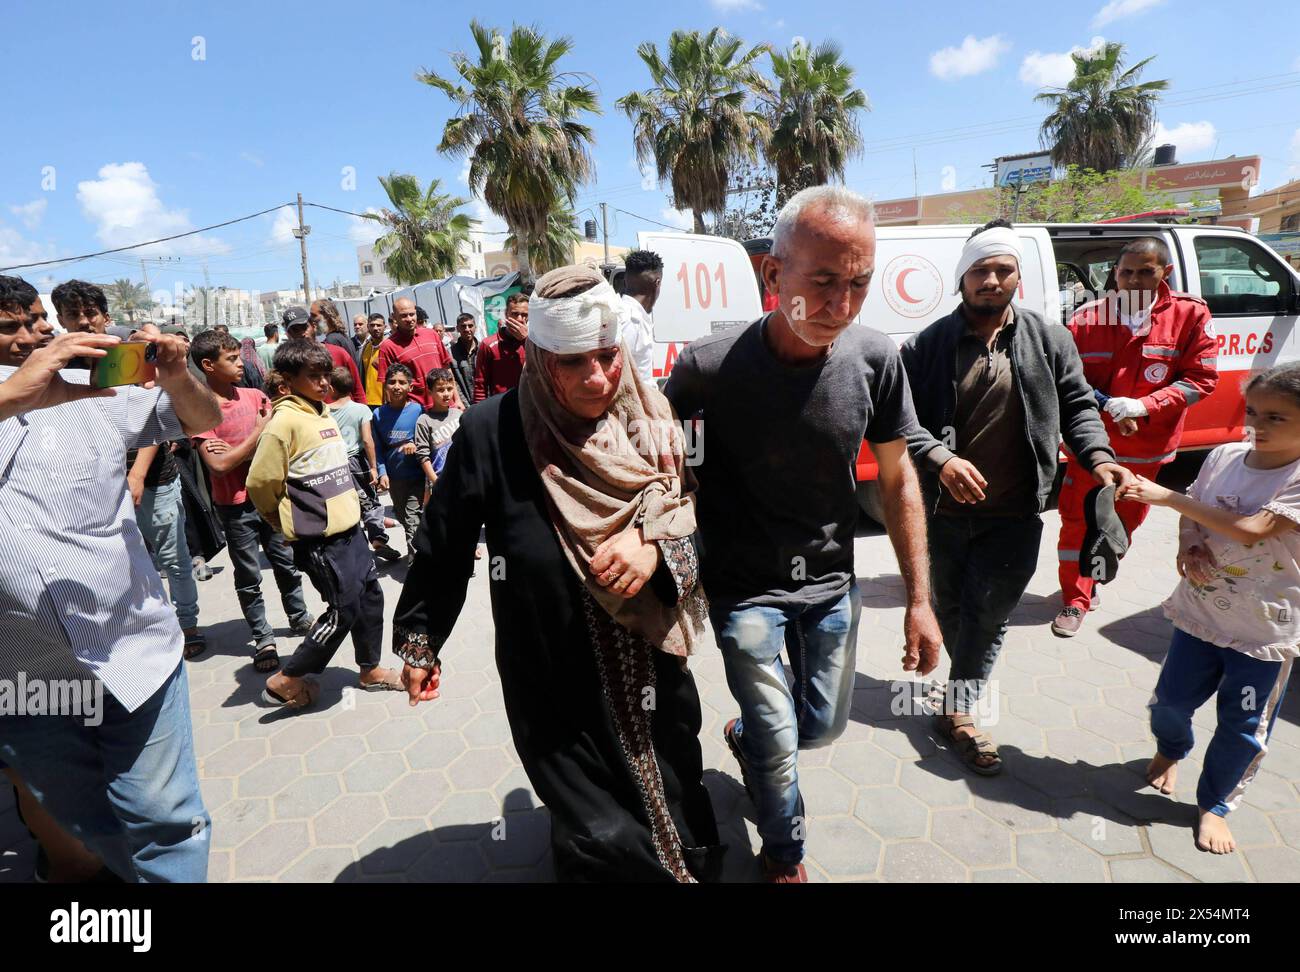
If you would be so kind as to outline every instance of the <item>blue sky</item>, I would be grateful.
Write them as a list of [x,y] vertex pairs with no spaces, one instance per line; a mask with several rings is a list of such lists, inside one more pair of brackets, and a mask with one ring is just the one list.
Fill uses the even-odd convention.
[[[442,179],[443,187],[467,195],[462,164],[435,151],[451,107],[444,95],[413,80],[420,67],[449,71],[448,52],[469,47],[468,9],[489,26],[526,22],[576,41],[565,67],[592,75],[605,113],[595,119],[597,179],[582,190],[578,209],[610,203],[612,243],[631,244],[647,219],[676,224],[665,194],[636,168],[629,121],[612,107],[615,98],[649,83],[634,47],[645,39],[663,43],[672,30],[720,26],[752,43],[839,40],[874,108],[861,119],[867,152],[850,166],[848,184],[879,199],[912,195],[914,164],[921,193],[986,185],[985,165],[993,156],[1037,149],[1035,91],[1059,76],[1067,52],[1101,37],[1126,43],[1133,58],[1158,55],[1145,76],[1173,82],[1159,120],[1180,145],[1181,162],[1239,153],[1263,155],[1261,188],[1300,175],[1300,50],[1291,2],[1259,0],[1241,17],[1225,4],[1186,0],[1085,0],[1076,4],[734,0],[591,5],[484,2],[465,4],[389,2],[59,3],[11,2],[5,8],[6,103],[19,115],[0,160],[0,266],[79,254],[151,239],[263,210],[302,193],[306,200],[357,212],[384,203],[377,176],[396,170]],[[273,214],[145,251],[152,289],[201,284],[205,260],[213,284],[254,290],[288,288],[301,279],[296,242]],[[355,280],[358,221],[330,211],[308,210],[312,281]],[[45,289],[64,278],[141,278],[140,251],[73,264],[19,271]],[[1229,98],[1242,91],[1289,83],[1293,86]]]

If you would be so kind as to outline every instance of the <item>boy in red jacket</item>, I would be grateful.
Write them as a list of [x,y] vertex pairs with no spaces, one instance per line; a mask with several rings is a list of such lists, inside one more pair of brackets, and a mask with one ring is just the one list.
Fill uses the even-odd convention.
[[[1158,237],[1140,237],[1124,247],[1115,268],[1115,292],[1080,308],[1069,322],[1089,383],[1094,388],[1118,463],[1154,481],[1160,467],[1174,458],[1180,443],[1187,408],[1214,392],[1218,380],[1215,337],[1209,308],[1199,298],[1171,291],[1166,280],[1174,272],[1167,244]],[[1094,580],[1078,560],[1085,529],[1084,500],[1095,483],[1071,455],[1058,502],[1062,523],[1058,549],[1062,609],[1051,626],[1055,635],[1070,638],[1079,631],[1085,614],[1094,606]],[[1146,516],[1149,507],[1135,501],[1116,502],[1116,509],[1130,537]]]

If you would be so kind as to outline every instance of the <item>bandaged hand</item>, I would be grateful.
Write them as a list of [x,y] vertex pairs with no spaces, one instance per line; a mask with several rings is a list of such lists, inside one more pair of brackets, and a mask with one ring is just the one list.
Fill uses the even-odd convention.
[[1148,415],[1147,410],[1140,400],[1136,399],[1119,397],[1110,397],[1104,407],[1106,412],[1117,422],[1126,419],[1135,419]]

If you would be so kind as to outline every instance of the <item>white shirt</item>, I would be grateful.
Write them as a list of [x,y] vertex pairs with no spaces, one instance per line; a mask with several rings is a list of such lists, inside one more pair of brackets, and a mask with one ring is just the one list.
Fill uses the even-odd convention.
[[623,331],[622,339],[632,360],[633,365],[644,381],[649,382],[654,380],[653,367],[654,345],[653,321],[640,303],[629,295],[623,295],[622,299],[629,309],[629,319]]
[[[95,676],[124,708],[133,712],[163,684],[180,663],[183,638],[174,611],[142,537],[125,480],[125,451],[184,436],[167,393],[126,385],[111,397],[84,399],[0,420],[0,655],[0,678],[22,671],[34,678],[80,679]],[[90,373],[84,370],[63,370],[64,381],[86,384]],[[0,382],[9,378],[16,368],[0,365]]]
[[[1197,587],[1184,578],[1163,605],[1165,616],[1177,627],[1202,640],[1264,660],[1279,661],[1300,656],[1300,533],[1294,530],[1246,545],[1199,526],[1198,530],[1218,564],[1208,585]],[[1252,469],[1243,462],[1253,449],[1247,443],[1234,443],[1218,447],[1208,455],[1187,494],[1200,502],[1246,516],[1265,510],[1300,525],[1300,462],[1276,469]]]

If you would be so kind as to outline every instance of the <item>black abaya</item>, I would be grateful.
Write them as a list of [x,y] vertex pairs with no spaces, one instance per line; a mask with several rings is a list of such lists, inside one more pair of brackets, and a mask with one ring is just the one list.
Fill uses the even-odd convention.
[[[683,660],[658,650],[613,622],[578,582],[562,550],[523,433],[516,390],[476,405],[464,415],[426,509],[415,543],[416,554],[394,616],[395,651],[408,662],[435,656],[450,634],[463,606],[481,524],[486,526],[497,663],[514,744],[533,787],[551,812],[555,871],[560,880],[663,881],[715,877],[720,851],[712,805],[702,782],[701,709],[694,681]],[[648,586],[671,604],[695,585],[693,548],[686,557],[666,557]],[[455,679],[454,659],[449,659],[446,678]]]

